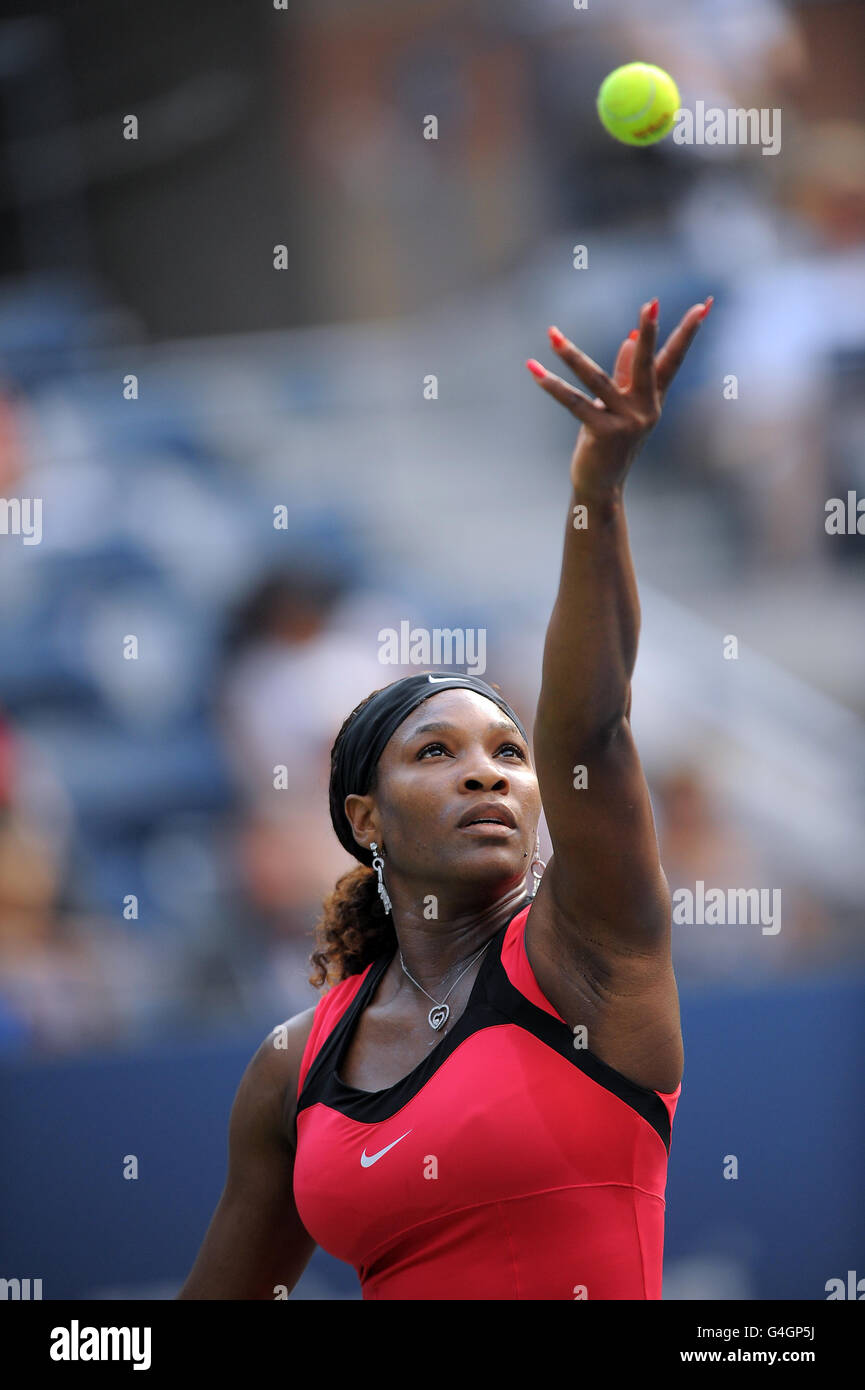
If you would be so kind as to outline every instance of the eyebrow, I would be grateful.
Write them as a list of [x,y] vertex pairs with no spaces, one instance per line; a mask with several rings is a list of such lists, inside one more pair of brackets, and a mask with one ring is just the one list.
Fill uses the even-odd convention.
[[[460,732],[460,726],[444,721],[425,723],[418,727],[407,736],[406,743],[423,733],[441,733]],[[521,737],[516,726],[509,722],[499,721],[492,721],[487,728],[487,732],[493,732],[506,733],[512,736]]]

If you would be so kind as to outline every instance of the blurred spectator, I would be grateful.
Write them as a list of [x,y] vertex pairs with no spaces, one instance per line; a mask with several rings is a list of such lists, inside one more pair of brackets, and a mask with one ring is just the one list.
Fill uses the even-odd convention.
[[4,722],[0,723],[0,1011],[7,1023],[0,1030],[0,1045],[17,1046],[22,1037],[34,1051],[62,1052],[111,1042],[128,1037],[147,1013],[153,989],[149,965],[139,946],[117,926],[74,914],[61,904],[69,813],[58,787],[39,755]]
[[[246,803],[279,819],[292,813],[299,799],[326,812],[330,748],[341,724],[360,699],[391,678],[378,662],[375,634],[348,636],[339,626],[339,603],[346,594],[342,582],[329,570],[308,565],[299,570],[286,569],[261,581],[237,612],[228,638],[226,669],[220,702],[226,747]],[[278,767],[285,767],[289,789],[273,788]]]
[[[674,900],[673,944],[675,969],[681,981],[721,982],[730,977],[756,982],[797,968],[801,970],[837,958],[845,943],[830,915],[819,905],[802,877],[780,868],[753,838],[742,834],[711,793],[707,781],[694,765],[683,765],[658,780],[654,789],[658,804],[661,859]],[[764,902],[770,911],[757,923],[751,908],[747,921],[720,922],[676,921],[676,890],[686,889],[696,897],[698,880],[704,885],[703,891],[739,889],[770,890]],[[770,924],[774,903],[778,910]]]
[[247,929],[266,933],[260,943],[268,963],[269,985],[277,978],[285,1007],[293,1000],[305,1008],[309,1001],[307,958],[312,947],[311,931],[325,893],[352,863],[332,833],[328,805],[330,749],[344,719],[361,699],[399,674],[379,664],[374,632],[350,636],[340,625],[340,604],[347,596],[342,582],[325,566],[306,565],[298,569],[285,569],[262,580],[236,613],[227,641],[226,669],[219,702],[225,747],[242,795],[234,858],[247,907],[240,910]]
[[[507,11],[490,20],[483,7],[461,5],[455,0],[422,0],[406,10],[376,1],[359,8],[339,0],[325,12],[307,9],[292,46],[292,140],[303,176],[303,212],[315,252],[305,269],[314,276],[316,310],[322,318],[381,317],[418,308],[508,266],[541,230],[548,192],[530,111],[533,47],[529,37],[509,31]],[[423,132],[430,117],[439,123],[432,139]],[[350,249],[343,232],[351,227]]]
[[[712,385],[701,407],[711,424],[705,432],[711,456],[741,487],[752,552],[764,561],[800,566],[841,553],[842,546],[828,545],[824,525],[826,499],[865,484],[865,475],[837,476],[827,447],[836,424],[836,371],[841,355],[865,355],[865,126],[852,122],[828,122],[801,129],[785,148],[781,201],[773,214],[776,254],[759,264],[742,266],[730,281],[715,335],[709,343]],[[725,399],[722,387],[731,373],[738,381],[738,396]],[[859,413],[859,456],[865,448],[865,434]]]

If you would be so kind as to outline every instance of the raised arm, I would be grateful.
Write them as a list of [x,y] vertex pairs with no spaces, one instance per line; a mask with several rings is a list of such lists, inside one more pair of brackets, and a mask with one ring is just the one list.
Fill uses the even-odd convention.
[[534,735],[535,763],[554,853],[543,879],[535,930],[558,933],[577,950],[638,955],[669,951],[670,896],[659,858],[649,794],[630,729],[631,679],[636,659],[640,614],[623,504],[624,483],[637,452],[659,418],[665,393],[711,303],[692,306],[656,357],[657,301],[642,306],[638,329],[621,344],[612,378],[554,328],[549,331],[552,347],[594,395],[594,399],[532,362],[528,364],[542,387],[582,422],[571,464],[572,485],[559,590],[548,627]]
[[299,1279],[316,1246],[300,1222],[293,1197],[293,1102],[298,1080],[299,1066],[314,1010],[310,1009],[294,1017],[285,1025],[286,1047],[275,1048],[273,1033],[266,1038],[247,1067],[234,1100],[229,1125],[229,1161],[227,1181],[192,1269],[177,1297],[182,1300],[273,1300],[279,1286],[291,1290]]

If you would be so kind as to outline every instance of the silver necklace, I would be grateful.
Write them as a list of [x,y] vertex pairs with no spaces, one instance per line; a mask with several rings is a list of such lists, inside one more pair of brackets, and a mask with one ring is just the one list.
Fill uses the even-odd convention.
[[474,962],[480,957],[490,944],[491,938],[471,959],[461,972],[441,1002],[437,1001],[415,980],[406,967],[401,950],[399,954],[403,971],[413,984],[432,1000],[434,1007],[429,1011],[428,1020],[432,1030],[437,1031],[444,1026],[450,1014],[450,1009],[446,1002],[447,999],[462,977]]

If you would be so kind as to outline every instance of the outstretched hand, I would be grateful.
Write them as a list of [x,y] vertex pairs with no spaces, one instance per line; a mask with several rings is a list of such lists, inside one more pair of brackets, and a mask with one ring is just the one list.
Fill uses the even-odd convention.
[[621,486],[636,453],[659,419],[666,393],[683,360],[702,320],[707,316],[713,301],[711,296],[703,303],[690,307],[656,356],[658,299],[642,305],[638,327],[621,343],[611,378],[589,357],[553,327],[548,330],[552,348],[594,395],[594,399],[548,371],[532,358],[526,364],[544,389],[582,422],[571,464],[571,476],[575,487],[588,482],[605,486]]

